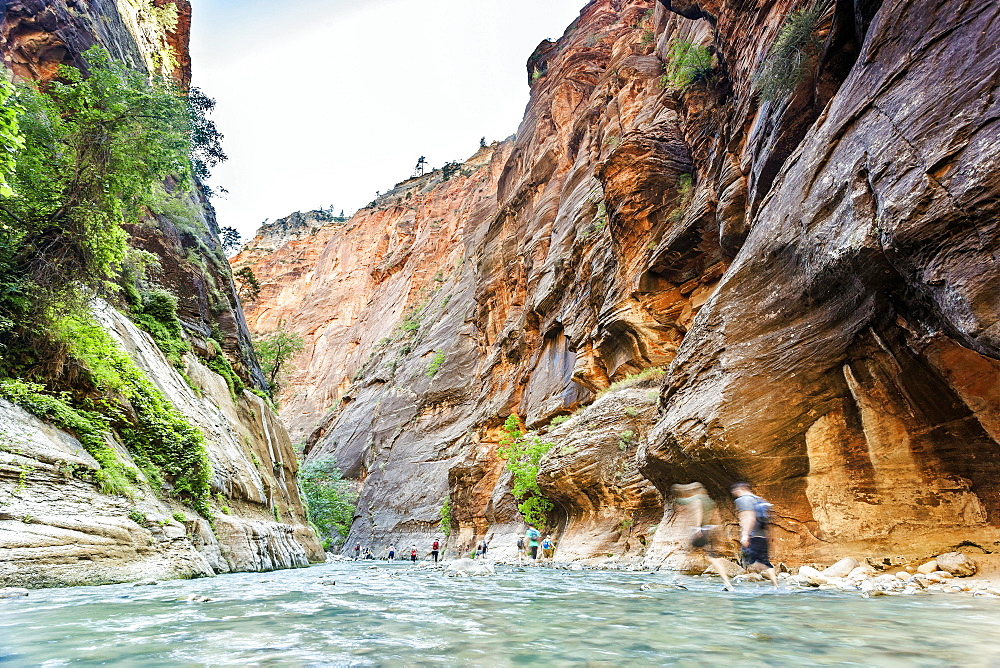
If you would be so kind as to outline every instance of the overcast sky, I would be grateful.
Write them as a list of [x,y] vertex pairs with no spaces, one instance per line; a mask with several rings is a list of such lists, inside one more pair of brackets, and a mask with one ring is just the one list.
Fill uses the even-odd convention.
[[248,238],[262,221],[326,205],[353,212],[410,175],[417,160],[423,154],[432,167],[469,157],[478,147],[480,137],[496,141],[515,133],[528,99],[526,61],[541,39],[558,37],[578,15],[586,0],[194,0],[192,47],[194,83],[218,101],[213,117],[224,135],[229,161],[215,169],[212,184],[230,191],[214,201],[221,225],[236,227]]

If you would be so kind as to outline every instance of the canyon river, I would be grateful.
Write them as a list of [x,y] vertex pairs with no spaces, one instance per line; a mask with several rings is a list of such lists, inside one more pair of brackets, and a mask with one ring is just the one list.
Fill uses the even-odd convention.
[[[722,592],[719,579],[680,576],[672,573],[636,573],[499,567],[496,577],[454,578],[418,566],[366,562],[325,564],[300,570],[219,576],[211,579],[31,591],[28,598],[0,600],[0,664],[15,666],[53,666],[75,663],[119,665],[380,665],[397,664],[548,665],[729,664],[995,665],[1000,659],[1000,601],[945,594],[864,598],[857,594],[811,590],[777,591],[754,584],[743,584],[735,594]],[[641,584],[683,584],[687,590],[660,588],[640,591]]]

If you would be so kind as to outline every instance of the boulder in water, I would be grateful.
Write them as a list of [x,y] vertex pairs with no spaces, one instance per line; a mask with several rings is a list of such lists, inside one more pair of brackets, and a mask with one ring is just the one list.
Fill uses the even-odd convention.
[[943,570],[957,577],[966,577],[974,575],[978,569],[977,562],[966,554],[958,552],[951,552],[936,556],[936,566],[938,567],[933,570]]
[[846,557],[838,561],[833,565],[828,567],[822,571],[822,575],[828,578],[835,577],[846,577],[856,568],[860,565],[858,561],[850,557]]
[[797,576],[799,580],[807,584],[814,586],[820,586],[828,583],[828,578],[822,573],[816,569],[809,566],[800,566]]
[[933,572],[939,570],[938,566],[937,561],[932,559],[933,560],[928,561],[917,567],[917,573],[924,574],[928,574]]

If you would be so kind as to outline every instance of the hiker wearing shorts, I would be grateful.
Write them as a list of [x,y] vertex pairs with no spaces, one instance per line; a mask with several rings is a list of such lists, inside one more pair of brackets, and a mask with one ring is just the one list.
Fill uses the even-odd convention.
[[734,591],[728,576],[726,560],[716,551],[719,523],[716,519],[717,513],[715,504],[709,496],[706,488],[699,481],[688,484],[676,484],[671,487],[674,497],[675,506],[691,509],[692,535],[689,547],[690,552],[703,550],[709,563],[721,577],[726,591]]
[[763,573],[771,582],[774,587],[778,587],[776,573],[769,559],[769,510],[771,505],[759,496],[753,494],[749,484],[745,482],[738,482],[731,486],[731,492],[734,497],[740,525],[740,543],[743,548],[744,565],[747,569]]

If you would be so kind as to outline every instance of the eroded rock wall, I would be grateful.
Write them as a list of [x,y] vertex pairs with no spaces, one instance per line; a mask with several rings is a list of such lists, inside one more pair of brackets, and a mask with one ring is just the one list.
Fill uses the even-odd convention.
[[[84,475],[99,466],[73,436],[44,423],[13,404],[0,400],[0,580],[5,585],[38,587],[107,583],[149,578],[197,577],[237,571],[257,571],[304,566],[325,558],[313,531],[309,528],[295,482],[296,457],[286,431],[265,402],[247,390],[234,399],[225,380],[200,363],[195,355],[186,355],[188,381],[170,365],[151,338],[116,311],[104,304],[97,312],[98,319],[184,417],[205,434],[213,472],[212,485],[214,525],[172,498],[169,488],[155,489],[143,478],[134,498],[105,495]],[[112,444],[126,465],[136,466],[126,448],[113,439]]]
[[[74,468],[91,471],[98,466],[73,436],[46,425],[9,403],[0,406],[0,582],[36,586],[110,582],[152,577],[186,577],[241,570],[265,570],[298,566],[325,558],[313,531],[308,526],[295,481],[297,459],[286,430],[268,404],[249,391],[233,395],[225,380],[203,364],[217,354],[216,340],[236,370],[249,385],[263,387],[263,377],[250,346],[250,337],[221,245],[211,205],[200,190],[188,195],[186,216],[154,216],[130,228],[133,245],[155,254],[160,265],[151,282],[167,287],[179,297],[178,312],[187,339],[197,354],[185,354],[186,380],[166,360],[150,338],[107,304],[98,309],[99,320],[187,420],[204,432],[214,473],[212,486],[215,527],[169,497],[169,490],[155,490],[144,484],[135,499],[101,494],[94,484],[73,476]],[[102,44],[113,55],[141,71],[173,77],[183,87],[190,82],[190,60],[187,48],[191,9],[187,0],[108,0],[40,2],[22,1],[3,2],[0,20],[0,55],[18,78],[49,80],[61,63],[86,68],[81,53],[94,44]],[[115,442],[120,458],[131,464],[129,453]],[[173,512],[185,516],[183,523],[173,519]]]
[[[295,270],[311,280],[366,290],[354,299],[391,314],[388,323],[357,317],[332,345],[355,356],[351,365],[305,356],[287,394],[332,397],[286,408],[305,429],[315,423],[309,453],[332,453],[363,491],[350,542],[427,542],[437,528],[442,498],[450,494],[454,545],[488,536],[505,545],[522,529],[497,447],[502,419],[514,411],[535,429],[592,401],[596,392],[641,369],[666,366],[658,412],[637,408],[608,413],[600,400],[581,414],[601,425],[592,436],[563,426],[550,432],[557,445],[542,463],[541,483],[558,508],[552,517],[567,551],[579,558],[626,551],[617,529],[630,519],[645,529],[644,559],[671,564],[686,535],[680,517],[651,522],[671,484],[697,479],[709,486],[730,521],[729,483],[749,479],[776,505],[776,554],[788,562],[820,560],[846,553],[870,558],[920,556],[968,541],[993,550],[998,541],[998,282],[996,73],[1000,56],[997,7],[985,3],[833,2],[812,27],[817,49],[787,97],[763,102],[753,83],[785,20],[809,3],[787,1],[754,8],[736,3],[593,0],[561,39],[541,44],[527,64],[532,97],[515,138],[493,160],[489,180],[465,183],[462,197],[481,196],[480,205],[444,247],[441,288],[416,319],[406,319],[413,295],[388,282],[348,280],[348,268],[308,261],[308,254],[380,233],[361,225],[307,252],[303,238],[287,244],[306,262]],[[678,41],[709,47],[715,65],[678,90],[664,86],[661,77]],[[643,434],[627,463],[609,449],[614,431]],[[255,309],[293,317],[297,304],[266,295]],[[271,295],[304,292],[306,281],[276,275]],[[386,220],[394,202],[379,202],[357,221]],[[427,206],[444,194],[436,185],[427,192]],[[621,465],[633,481],[615,481]]]

